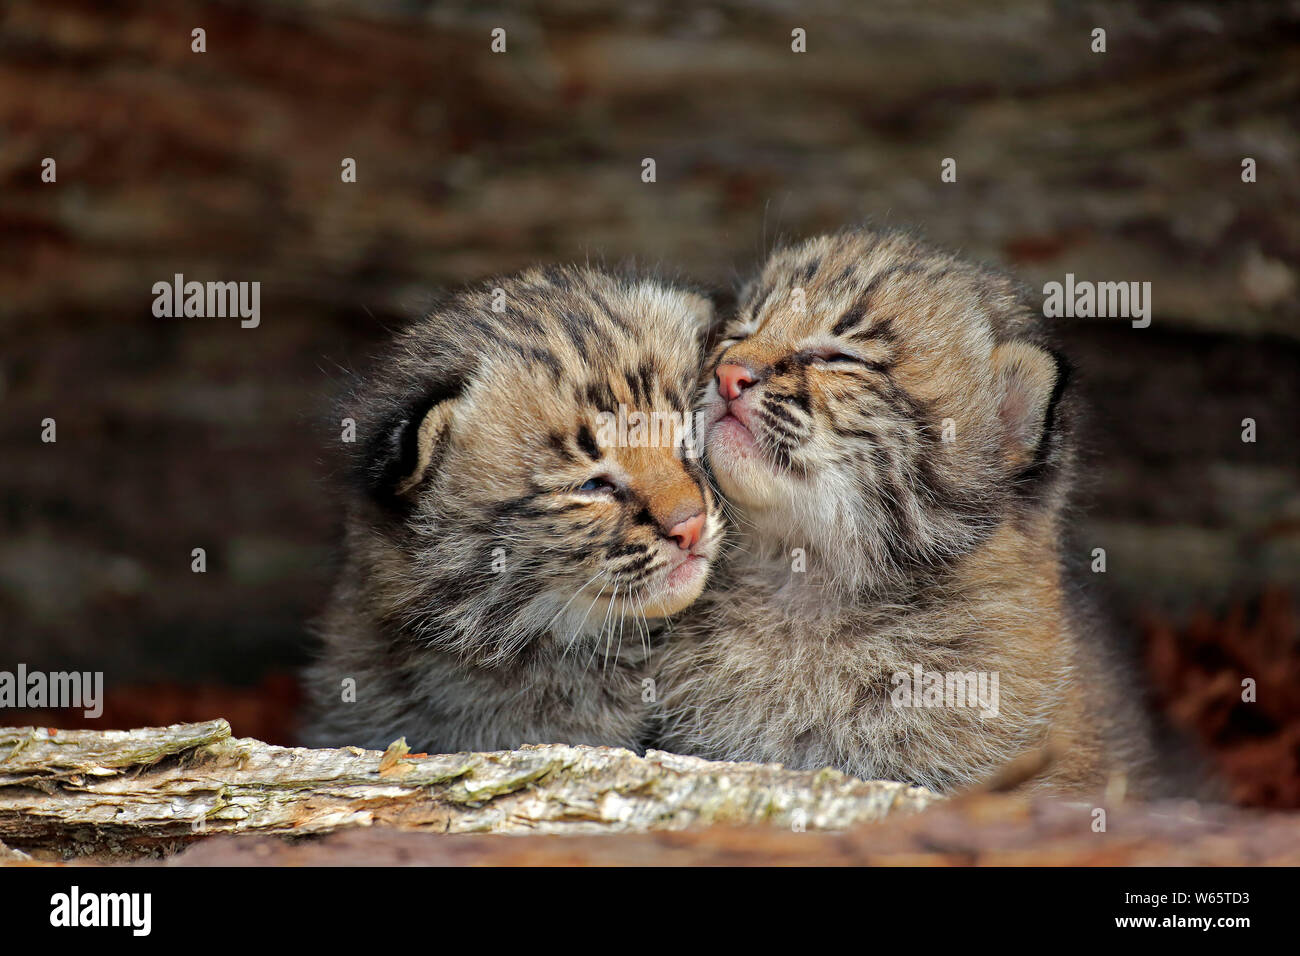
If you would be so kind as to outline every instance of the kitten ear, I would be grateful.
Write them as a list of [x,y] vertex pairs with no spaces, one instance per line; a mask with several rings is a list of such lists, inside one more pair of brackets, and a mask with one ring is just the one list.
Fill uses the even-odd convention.
[[437,404],[428,410],[415,432],[409,451],[403,458],[408,462],[413,458],[414,462],[409,472],[394,488],[394,495],[401,496],[419,484],[427,473],[449,436],[455,407],[458,403],[454,400]]
[[714,303],[706,296],[692,292],[685,292],[683,297],[687,305],[687,312],[698,335],[702,341],[710,333],[717,321],[717,317]]
[[992,358],[1000,395],[998,413],[1002,428],[1003,457],[1009,470],[1020,471],[1040,460],[1047,440],[1052,430],[1055,407],[1065,383],[1068,371],[1058,357],[1044,349],[1023,340],[1001,343],[993,349]]
[[727,319],[718,309],[717,303],[709,297],[699,293],[689,292],[684,294],[687,302],[689,315],[695,331],[695,337],[705,355],[709,354],[720,339],[727,323]]
[[445,450],[460,403],[461,383],[453,383],[435,389],[389,416],[374,436],[369,449],[365,466],[367,484],[372,494],[382,502],[395,506],[430,473]]

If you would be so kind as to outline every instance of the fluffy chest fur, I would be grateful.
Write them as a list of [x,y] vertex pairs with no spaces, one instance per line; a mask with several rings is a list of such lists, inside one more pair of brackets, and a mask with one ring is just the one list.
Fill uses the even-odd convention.
[[959,576],[963,583],[904,604],[847,604],[826,598],[825,585],[815,574],[791,572],[788,561],[760,560],[737,551],[723,573],[720,585],[696,606],[687,625],[677,628],[661,659],[658,706],[666,748],[718,758],[776,762],[807,769],[830,765],[864,778],[906,780],[944,792],[988,777],[1021,752],[1044,744],[1054,719],[1068,709],[1073,664],[1064,633],[1050,562],[1045,581],[1007,581],[985,560]]

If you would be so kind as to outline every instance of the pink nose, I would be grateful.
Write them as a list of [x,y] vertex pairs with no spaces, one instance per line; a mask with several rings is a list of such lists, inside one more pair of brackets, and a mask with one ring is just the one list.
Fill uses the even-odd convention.
[[668,537],[676,541],[679,548],[689,551],[699,542],[705,525],[705,514],[701,512],[677,524],[668,531]]
[[715,373],[718,381],[719,391],[723,398],[729,401],[739,397],[745,388],[753,384],[754,378],[748,369],[743,366],[735,364],[724,364],[718,366]]

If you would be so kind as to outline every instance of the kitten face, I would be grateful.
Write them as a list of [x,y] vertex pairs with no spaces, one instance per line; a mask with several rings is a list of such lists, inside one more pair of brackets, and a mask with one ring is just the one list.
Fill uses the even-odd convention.
[[663,360],[628,365],[617,356],[591,355],[571,382],[556,382],[548,371],[510,360],[488,367],[464,395],[464,411],[452,428],[438,478],[421,494],[425,513],[437,519],[441,531],[483,548],[503,548],[507,573],[545,586],[590,618],[628,612],[655,619],[684,608],[701,593],[720,537],[720,520],[700,463],[684,453],[678,436],[664,431],[645,444],[620,441],[616,425],[621,405],[624,417],[659,414],[661,421],[686,421],[697,374],[698,352],[681,362]]
[[[608,642],[640,643],[648,621],[687,607],[701,593],[721,536],[721,522],[701,466],[681,442],[692,408],[709,308],[705,299],[657,283],[575,268],[532,271],[495,283],[505,310],[493,310],[494,288],[465,293],[405,337],[397,352],[398,373],[388,386],[395,409],[372,446],[367,470],[407,558],[393,616],[441,641],[454,632],[478,654],[487,646],[492,660],[507,655],[540,630],[568,640],[602,636]],[[649,435],[617,426],[642,414],[664,426]]]
[[932,567],[969,550],[994,525],[1018,470],[1033,463],[1056,373],[1052,357],[1028,343],[998,343],[1025,327],[1011,284],[898,236],[858,233],[817,239],[773,256],[745,298],[708,363],[712,373],[702,395],[708,461],[724,494],[741,506],[761,537],[790,546],[810,547],[836,556],[834,572],[855,586],[881,584],[906,572]]

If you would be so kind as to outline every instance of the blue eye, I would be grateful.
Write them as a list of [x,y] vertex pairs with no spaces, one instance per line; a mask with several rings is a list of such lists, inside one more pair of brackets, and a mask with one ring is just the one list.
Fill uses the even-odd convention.
[[599,476],[589,479],[580,486],[577,491],[588,492],[596,492],[613,491],[617,490],[615,484],[608,478],[604,476]]
[[825,363],[861,363],[862,360],[854,356],[845,353],[837,352],[817,356],[819,360]]

